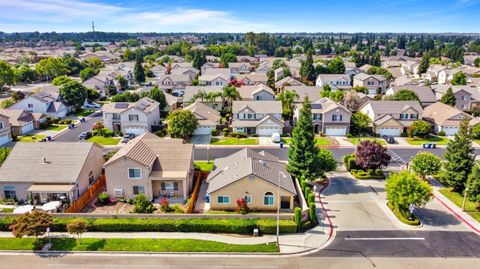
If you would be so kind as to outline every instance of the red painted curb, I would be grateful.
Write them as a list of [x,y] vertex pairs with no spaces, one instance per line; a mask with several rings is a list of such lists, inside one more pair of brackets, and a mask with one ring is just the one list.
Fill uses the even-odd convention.
[[446,208],[458,218],[463,221],[466,225],[475,231],[480,234],[480,230],[475,227],[461,216],[451,208],[447,205],[439,198],[436,196],[434,196],[436,200]]
[[329,223],[330,228],[329,237],[330,238],[332,237],[333,233],[333,224],[329,215],[327,212],[321,199],[320,193],[324,191],[328,186],[329,185],[329,181],[327,178],[326,183],[319,191],[318,194],[319,194],[317,197],[320,204]]

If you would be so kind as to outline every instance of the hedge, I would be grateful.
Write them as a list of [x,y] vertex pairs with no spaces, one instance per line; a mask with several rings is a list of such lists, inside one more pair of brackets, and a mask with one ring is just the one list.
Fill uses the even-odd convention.
[[[276,220],[272,219],[148,219],[126,218],[104,218],[100,219],[88,218],[82,218],[88,225],[88,231],[93,232],[194,232],[217,233],[226,233],[251,234],[254,228],[258,228],[260,233],[267,234],[276,234]],[[67,224],[74,219],[79,218],[54,218],[51,230],[54,232],[65,232]],[[280,220],[280,233],[295,233],[297,230],[297,226],[293,220]],[[0,218],[0,231],[9,231],[8,227],[14,219],[12,216],[7,218]]]
[[411,222],[408,218],[408,216],[406,216],[396,209],[395,209],[391,203],[387,203],[387,205],[397,218],[402,222],[408,225],[414,226],[418,226],[421,225],[421,221],[420,220],[417,216],[413,215],[414,218]]
[[353,169],[349,172],[357,179],[385,179],[385,176],[383,172],[384,171],[378,170],[374,172],[369,171],[369,173],[366,172],[362,170],[358,171],[354,169]]

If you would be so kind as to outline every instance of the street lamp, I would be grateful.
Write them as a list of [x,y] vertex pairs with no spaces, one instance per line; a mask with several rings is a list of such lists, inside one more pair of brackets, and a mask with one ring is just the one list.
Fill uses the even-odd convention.
[[465,207],[466,201],[467,196],[468,188],[465,188],[463,200],[462,205],[462,211],[465,211]]
[[277,224],[276,231],[276,245],[279,246],[279,235],[280,229],[279,225],[280,215],[280,208],[281,204],[280,193],[280,181],[281,177],[286,178],[286,174],[281,171],[279,171],[278,181],[277,188],[277,201],[278,199],[277,208],[277,221],[276,226]]

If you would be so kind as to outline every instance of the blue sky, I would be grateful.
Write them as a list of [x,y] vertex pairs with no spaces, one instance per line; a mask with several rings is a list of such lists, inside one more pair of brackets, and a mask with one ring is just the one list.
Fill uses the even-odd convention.
[[94,20],[98,31],[133,32],[282,32],[478,32],[480,28],[480,0],[329,0],[288,1],[252,0],[233,1],[229,0],[197,1],[187,0],[171,1],[159,0],[119,1],[105,0],[0,0],[0,32],[32,31],[83,32],[90,30],[90,22]]

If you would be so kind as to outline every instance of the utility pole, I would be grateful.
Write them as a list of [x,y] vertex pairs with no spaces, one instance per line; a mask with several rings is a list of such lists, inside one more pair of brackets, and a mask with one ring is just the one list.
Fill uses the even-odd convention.
[[92,27],[93,41],[95,41],[95,30],[94,21],[92,21]]

